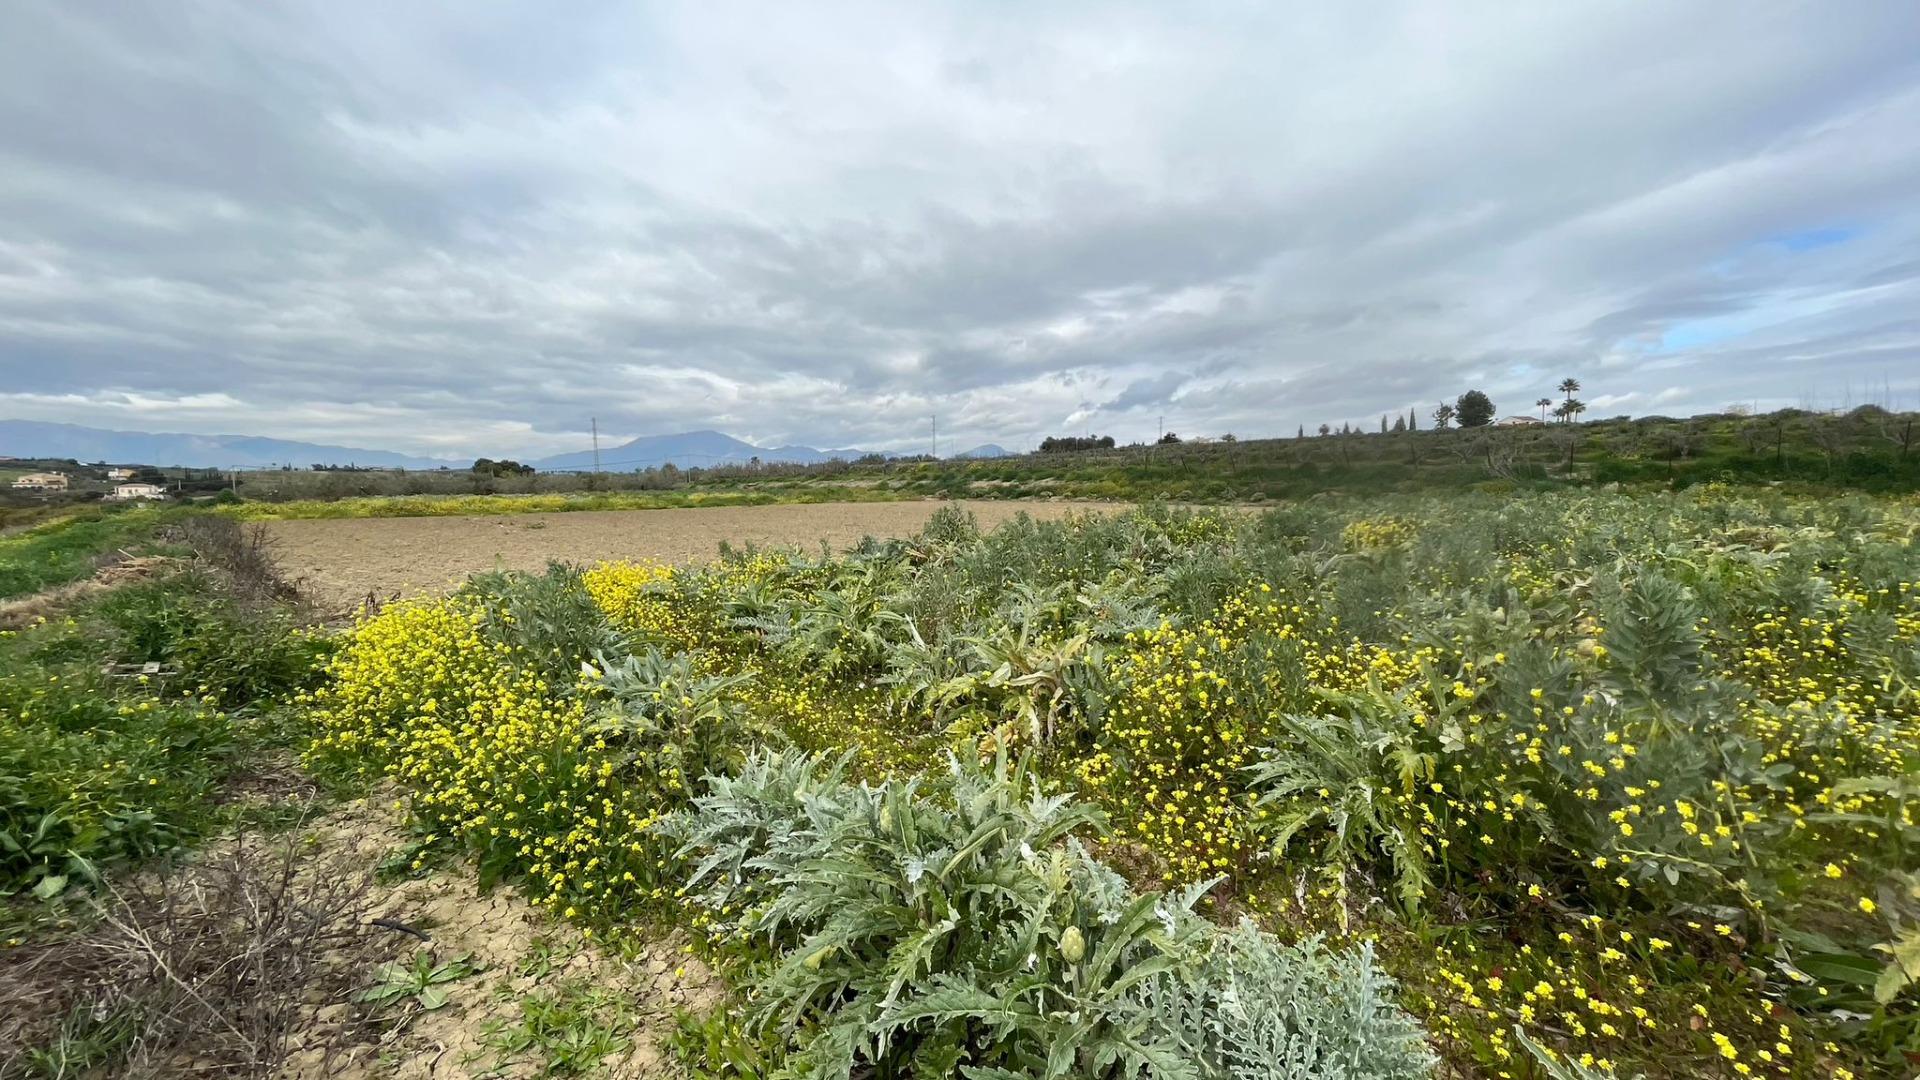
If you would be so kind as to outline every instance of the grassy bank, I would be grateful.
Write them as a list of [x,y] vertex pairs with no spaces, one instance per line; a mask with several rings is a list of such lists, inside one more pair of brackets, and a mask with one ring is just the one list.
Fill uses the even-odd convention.
[[124,551],[135,555],[149,546],[160,526],[181,520],[185,512],[175,509],[132,507],[120,509],[91,509],[0,538],[0,599],[11,599],[77,581],[91,575],[99,560]]

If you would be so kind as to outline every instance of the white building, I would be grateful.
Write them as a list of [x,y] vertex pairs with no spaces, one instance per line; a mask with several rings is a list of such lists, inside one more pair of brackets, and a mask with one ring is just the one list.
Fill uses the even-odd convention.
[[117,482],[130,480],[134,473],[134,470],[128,468],[117,467],[107,469],[105,475],[108,480]]
[[115,486],[111,499],[120,500],[163,500],[167,498],[166,492],[161,486],[150,483],[123,483]]

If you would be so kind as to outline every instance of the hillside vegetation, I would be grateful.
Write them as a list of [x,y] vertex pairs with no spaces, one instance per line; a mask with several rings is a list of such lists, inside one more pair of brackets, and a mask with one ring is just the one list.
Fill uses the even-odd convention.
[[[1895,492],[1920,490],[1920,415],[1867,407],[1842,415],[1789,411],[1760,416],[1654,417],[1533,426],[1302,435],[1293,439],[1234,440],[1229,437],[1142,446],[1104,446],[1102,440],[1049,440],[1059,445],[1092,447],[985,459],[871,458],[857,462],[698,469],[653,468],[630,472],[500,475],[492,471],[387,472],[383,471],[274,472],[245,474],[238,485],[254,516],[332,516],[456,512],[442,506],[466,506],[469,512],[694,505],[727,500],[799,501],[920,497],[977,498],[1049,497],[1200,502],[1269,501],[1332,492],[1417,492],[1491,486],[1494,490],[1623,484],[1685,487],[1699,482],[1786,483],[1805,488]],[[332,501],[396,496],[418,497],[384,504],[359,503],[351,511],[324,507]],[[515,496],[481,503],[434,503],[452,496]]]

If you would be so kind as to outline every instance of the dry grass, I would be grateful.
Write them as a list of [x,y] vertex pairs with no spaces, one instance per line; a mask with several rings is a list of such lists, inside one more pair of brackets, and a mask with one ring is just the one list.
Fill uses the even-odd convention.
[[295,843],[241,838],[167,872],[142,874],[105,887],[75,931],[0,954],[0,1077],[108,1075],[132,1077],[187,1076],[254,1077],[274,1072],[286,1055],[289,1039],[315,1007],[347,998],[383,943],[368,922],[369,889],[364,876],[314,871]]
[[282,577],[275,558],[274,541],[266,527],[257,523],[243,524],[223,516],[199,515],[183,519],[174,530],[176,540],[192,549],[197,559],[222,573],[236,599],[253,602],[298,603],[304,598],[297,584]]
[[163,556],[129,556],[115,551],[112,557],[103,561],[91,577],[16,599],[0,602],[0,630],[24,628],[39,619],[51,619],[54,615],[78,602],[126,583],[149,579],[179,565],[178,560]]

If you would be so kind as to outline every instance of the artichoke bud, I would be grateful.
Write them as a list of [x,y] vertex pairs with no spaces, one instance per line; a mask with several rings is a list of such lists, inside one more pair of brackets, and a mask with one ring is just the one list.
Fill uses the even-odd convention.
[[1078,963],[1085,955],[1085,939],[1080,929],[1076,926],[1070,926],[1063,931],[1059,940],[1059,950],[1062,957],[1069,963]]

